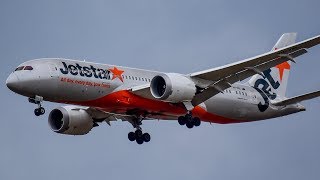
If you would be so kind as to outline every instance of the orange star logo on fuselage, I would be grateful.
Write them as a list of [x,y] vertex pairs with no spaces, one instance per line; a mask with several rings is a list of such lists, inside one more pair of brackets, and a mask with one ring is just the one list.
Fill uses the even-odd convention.
[[116,78],[120,79],[123,83],[123,79],[122,74],[124,71],[119,69],[115,67],[113,69],[109,68],[111,69],[107,69],[111,72],[112,72],[113,76],[112,75],[112,80],[114,80]]

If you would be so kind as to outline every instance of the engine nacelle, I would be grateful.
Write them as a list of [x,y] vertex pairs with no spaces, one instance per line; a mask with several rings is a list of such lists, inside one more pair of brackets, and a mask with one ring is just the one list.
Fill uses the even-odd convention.
[[48,118],[49,125],[52,131],[56,132],[57,133],[73,135],[82,135],[86,134],[92,129],[94,124],[92,118],[86,111],[81,109],[77,109],[76,110],[74,106],[66,106],[62,107],[59,107],[51,111]]
[[180,74],[174,73],[164,73],[166,74],[161,74],[156,76],[152,79],[150,87],[151,93],[152,94],[154,98],[170,102],[176,102],[191,101],[195,95],[196,93],[196,88],[195,84],[192,80],[185,76]]

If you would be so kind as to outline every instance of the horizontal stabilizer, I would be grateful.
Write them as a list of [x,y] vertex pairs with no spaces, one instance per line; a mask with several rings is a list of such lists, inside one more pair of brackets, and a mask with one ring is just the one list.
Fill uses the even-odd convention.
[[287,99],[286,100],[274,103],[273,104],[273,105],[280,106],[284,106],[292,104],[298,103],[302,101],[312,99],[320,96],[320,91],[314,91],[316,92],[312,92],[307,94],[302,95]]

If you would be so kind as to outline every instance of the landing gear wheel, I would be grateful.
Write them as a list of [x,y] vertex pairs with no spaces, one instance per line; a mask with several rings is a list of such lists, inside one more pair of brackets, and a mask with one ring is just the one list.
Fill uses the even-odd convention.
[[181,126],[186,124],[186,121],[184,116],[179,116],[178,118],[178,122]]
[[41,115],[45,114],[45,109],[43,107],[39,107],[41,108],[38,108],[41,114]]
[[138,128],[135,132],[136,139],[137,138],[142,136],[142,131],[139,129]]
[[38,108],[34,110],[34,114],[37,116],[40,116],[41,114],[41,112],[39,108]]
[[128,139],[131,141],[136,141],[138,145],[139,144],[143,144],[145,142],[149,142],[151,139],[151,137],[149,133],[143,133],[141,129],[138,129],[134,132],[129,132],[128,135]]
[[129,132],[128,135],[128,139],[131,141],[135,141],[136,139],[135,133],[133,132]]
[[143,136],[142,130],[138,129],[135,131],[135,135],[136,141],[138,144],[143,144],[144,141]]
[[187,121],[186,124],[186,126],[190,129],[194,127],[194,125],[192,121]]
[[144,133],[142,136],[144,142],[149,142],[151,139],[151,135],[150,137],[149,133]]
[[187,128],[191,129],[191,128],[200,126],[201,122],[200,118],[198,117],[194,117],[192,116],[192,112],[188,111],[187,114],[186,114],[183,116],[179,116],[178,119],[178,123],[181,125],[186,125],[187,127]]
[[137,143],[139,144],[143,144],[144,140],[143,141],[142,137],[138,137],[136,140]]
[[194,117],[193,120],[194,127],[195,126],[197,127],[200,126],[201,122],[199,118],[198,117]]
[[34,114],[37,116],[43,115],[45,113],[45,109],[42,107],[38,107],[40,108],[36,108],[34,111]]

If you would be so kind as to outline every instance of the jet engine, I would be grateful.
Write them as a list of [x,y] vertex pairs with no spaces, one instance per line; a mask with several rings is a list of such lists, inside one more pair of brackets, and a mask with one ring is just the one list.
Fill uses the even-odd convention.
[[196,88],[195,84],[192,80],[185,76],[180,74],[174,73],[164,73],[166,74],[161,74],[156,76],[152,79],[150,87],[151,93],[152,94],[154,98],[165,101],[172,102],[177,103],[175,102],[191,101],[195,95],[196,93]]
[[82,135],[86,134],[92,129],[94,124],[92,118],[85,110],[77,108],[73,106],[63,106],[52,110],[49,115],[48,120],[51,130],[57,133],[73,135]]

